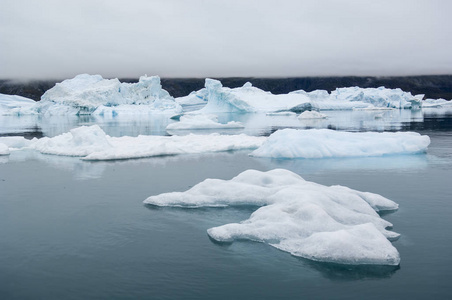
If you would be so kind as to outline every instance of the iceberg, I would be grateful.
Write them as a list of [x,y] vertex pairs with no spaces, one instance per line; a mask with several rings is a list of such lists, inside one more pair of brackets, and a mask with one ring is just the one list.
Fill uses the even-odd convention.
[[202,108],[198,113],[240,113],[269,112],[288,111],[296,107],[301,107],[304,105],[309,105],[309,98],[304,95],[298,94],[287,94],[275,95],[252,86],[252,84],[248,82],[241,87],[232,89],[223,87],[220,81],[208,78],[206,78],[205,85],[207,92],[207,97],[208,101],[205,107]]
[[362,192],[341,186],[325,186],[307,181],[291,171],[280,169],[275,169],[267,172],[248,170],[229,180],[207,179],[184,192],[173,192],[152,196],[144,200],[145,204],[160,206],[189,207],[219,207],[249,205],[261,206],[248,219],[239,223],[228,224],[208,229],[207,233],[213,239],[220,242],[229,242],[244,239],[266,243],[283,251],[312,260],[345,264],[399,265],[401,256],[390,241],[398,238],[400,234],[387,230],[393,225],[380,217],[377,212],[396,210],[399,206],[394,202],[378,194]]
[[271,135],[262,146],[252,152],[250,155],[258,157],[285,158],[320,158],[343,157],[360,157],[377,156],[399,154],[415,154],[425,152],[430,142],[430,137],[413,132],[345,132],[326,129],[297,130],[293,129],[284,129],[277,131]]
[[231,121],[225,124],[219,123],[216,115],[201,115],[196,114],[192,115],[184,115],[180,117],[180,122],[170,124],[165,128],[168,130],[186,130],[207,129],[231,129],[244,128],[243,124],[239,122]]
[[14,115],[33,114],[32,109],[36,103],[34,100],[27,98],[21,96],[15,95],[0,94],[0,115]]
[[418,108],[421,104],[423,95],[413,95],[409,92],[405,92],[400,89],[389,89],[384,87],[374,88],[345,87],[343,88],[338,88],[330,93],[324,90],[317,90],[309,93],[301,90],[291,92],[288,94],[298,94],[307,96],[310,100],[313,108],[320,110],[346,110],[379,107],[384,107],[398,109],[405,109]]
[[422,102],[422,108],[434,108],[451,107],[452,105],[452,101],[439,98],[441,99],[427,99]]
[[181,106],[175,102],[168,92],[162,89],[159,76],[141,76],[138,83],[122,83],[117,79],[105,79],[98,75],[79,74],[75,77],[56,84],[54,87],[45,92],[40,101],[36,105],[35,110],[39,113],[49,115],[80,115],[89,114],[102,115],[107,114],[112,115],[124,113],[144,114],[165,112],[163,113],[180,113],[182,110]]
[[142,135],[135,137],[126,136],[118,137],[113,137],[109,136],[97,125],[91,126],[84,126],[73,129],[66,133],[51,138],[47,137],[32,140],[29,148],[37,150],[44,154],[48,154],[70,156],[78,156],[85,160],[110,160],[140,158],[157,156],[214,152],[229,151],[247,149],[256,149],[265,141],[266,137],[258,137],[248,136],[244,134],[236,135],[221,135],[216,133],[208,135],[197,135],[191,134],[184,136],[148,136]]

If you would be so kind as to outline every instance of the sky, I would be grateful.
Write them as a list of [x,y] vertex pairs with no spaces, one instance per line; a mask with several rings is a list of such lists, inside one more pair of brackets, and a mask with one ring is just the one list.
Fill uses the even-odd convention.
[[452,1],[446,0],[257,0],[77,0],[72,1],[50,0],[0,0],[0,79],[48,79],[71,78],[80,73],[99,74],[106,78],[136,78],[143,74],[165,77],[285,77],[308,76],[390,76],[452,74]]

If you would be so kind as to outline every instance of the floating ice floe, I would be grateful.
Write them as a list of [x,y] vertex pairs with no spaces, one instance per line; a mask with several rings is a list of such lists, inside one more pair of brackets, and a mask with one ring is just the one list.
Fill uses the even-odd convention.
[[262,146],[251,153],[252,156],[261,157],[284,158],[319,158],[342,157],[377,156],[399,154],[413,154],[425,152],[430,142],[430,137],[413,132],[347,132],[324,129],[298,130],[290,129],[279,130],[272,134]]
[[225,124],[219,123],[216,115],[192,114],[194,115],[184,115],[180,117],[180,121],[175,123],[169,124],[166,128],[166,130],[186,130],[209,129],[231,129],[244,128],[243,124],[239,122],[231,121]]
[[316,111],[306,111],[302,113],[298,116],[298,119],[302,120],[311,119],[324,119],[328,117],[327,115]]
[[401,256],[390,241],[398,238],[399,234],[386,230],[393,225],[380,217],[377,211],[395,210],[399,207],[396,203],[377,194],[357,191],[343,186],[333,186],[329,187],[307,181],[296,174],[282,168],[266,172],[249,170],[228,181],[216,179],[207,179],[185,192],[165,193],[147,198],[143,203],[158,206],[193,207],[216,207],[250,205],[261,206],[247,220],[208,229],[208,235],[216,241],[223,242],[245,239],[267,243],[283,251],[312,260],[345,264],[399,265]]
[[383,107],[405,109],[416,108],[420,106],[424,95],[417,95],[413,96],[411,93],[402,91],[401,89],[390,89],[383,87],[373,88],[345,87],[343,88],[338,88],[330,93],[329,95],[327,91],[321,90],[317,90],[309,93],[302,90],[292,92],[288,94],[297,94],[306,95],[310,100],[313,107],[320,110],[345,110],[365,108]]
[[34,139],[28,147],[35,149],[45,154],[72,156],[78,156],[85,160],[109,160],[138,158],[167,155],[188,154],[237,150],[248,149],[256,149],[265,141],[266,137],[255,137],[242,134],[238,135],[222,135],[218,134],[202,135],[198,135],[190,134],[186,136],[145,136],[141,135],[136,137],[125,136],[121,137],[112,137],[107,135],[97,124],[89,127],[84,126],[70,130],[71,131],[51,138],[46,137],[39,139]]
[[34,113],[32,109],[36,103],[34,100],[27,98],[21,96],[15,95],[0,94],[0,115],[13,115],[32,114]]
[[439,99],[426,99],[426,100],[422,102],[422,108],[437,108],[448,107],[452,107],[452,101],[450,101],[441,98]]
[[40,113],[50,115],[66,115],[70,114],[77,115],[89,114],[102,115],[106,114],[111,115],[125,113],[144,114],[165,112],[166,113],[180,113],[182,110],[181,106],[177,104],[167,91],[163,90],[160,83],[160,78],[156,76],[149,77],[145,76],[141,76],[138,83],[122,83],[117,79],[104,79],[99,75],[94,75],[82,74],[57,84],[52,88],[45,92],[40,101],[36,105],[35,110]]
[[207,78],[205,82],[205,86],[207,90],[207,97],[208,101],[206,106],[199,111],[201,113],[216,113],[221,112],[232,113],[269,112],[288,111],[304,105],[309,106],[302,110],[304,110],[310,107],[309,99],[308,97],[298,94],[285,94],[275,95],[252,86],[249,82],[245,83],[243,87],[235,88],[234,89],[223,87],[220,81]]

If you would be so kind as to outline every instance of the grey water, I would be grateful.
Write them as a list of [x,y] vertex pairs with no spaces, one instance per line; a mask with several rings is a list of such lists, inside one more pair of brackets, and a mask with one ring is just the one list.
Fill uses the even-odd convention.
[[[380,123],[370,118],[368,122],[342,121],[345,117],[338,113],[333,125],[343,129],[369,130],[413,130],[430,136],[432,142],[426,154],[367,158],[279,160],[249,157],[246,151],[164,157],[108,162],[88,162],[75,158],[44,155],[31,151],[18,151],[0,158],[0,299],[288,299],[400,299],[451,298],[452,240],[452,140],[451,115],[431,115],[394,121],[394,115]],[[179,208],[159,208],[143,205],[142,201],[149,196],[171,191],[184,191],[207,178],[230,179],[246,169],[269,170],[276,168],[287,168],[308,180],[327,185],[339,184],[363,191],[378,193],[398,203],[399,210],[381,216],[395,225],[393,230],[401,234],[401,238],[393,244],[401,254],[400,267],[364,266],[357,267],[315,262],[292,256],[263,243],[240,241],[225,245],[215,243],[208,238],[206,230],[211,227],[247,219],[257,207],[183,209]],[[128,132],[166,134],[159,130],[164,124],[137,124],[130,127],[113,123],[102,127],[110,134]],[[296,123],[279,117],[270,122],[259,122],[261,117],[253,115],[245,130],[257,134]],[[42,135],[51,135],[69,128],[73,125],[50,124],[38,123]],[[312,127],[329,126],[324,124],[311,124]],[[24,127],[18,134],[25,134],[28,130]],[[74,126],[87,121],[77,120]]]

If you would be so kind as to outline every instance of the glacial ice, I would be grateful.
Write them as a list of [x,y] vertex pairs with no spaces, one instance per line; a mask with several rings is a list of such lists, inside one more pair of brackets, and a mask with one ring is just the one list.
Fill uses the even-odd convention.
[[261,206],[246,220],[239,223],[233,223],[208,229],[208,235],[215,240],[222,242],[231,242],[242,239],[264,242],[283,251],[312,260],[345,264],[363,264],[396,265],[400,264],[400,255],[388,239],[393,240],[398,238],[399,234],[386,230],[393,225],[380,217],[377,211],[397,210],[398,204],[377,194],[357,191],[343,186],[325,186],[307,181],[296,174],[284,169],[276,169],[266,172],[248,170],[229,180],[207,179],[184,192],[173,192],[152,196],[143,201],[146,204],[161,206],[192,207],[218,207],[248,205]]
[[242,134],[238,135],[222,135],[218,134],[202,135],[198,135],[190,134],[186,136],[146,136],[142,135],[135,137],[126,136],[118,137],[113,137],[109,136],[97,125],[91,126],[84,126],[73,129],[66,133],[51,138],[47,137],[32,140],[29,147],[46,154],[70,156],[78,156],[85,160],[109,160],[139,158],[168,155],[188,154],[227,151],[247,149],[256,149],[265,141],[266,137],[255,137]]
[[[285,111],[302,112],[308,110],[350,110],[358,108],[367,108],[380,107],[404,109],[417,108],[420,106],[423,95],[413,95],[400,89],[388,89],[384,87],[374,88],[362,88],[356,87],[338,88],[330,93],[324,90],[316,90],[311,92],[307,92],[303,90],[294,91],[287,94],[281,94],[275,95],[252,86],[248,81],[243,87],[235,88],[231,88],[223,87],[220,81],[212,79],[206,78],[205,87],[207,91],[207,97],[204,92],[198,99],[208,100],[207,105],[199,111],[202,113],[209,113],[228,112],[239,113],[262,112],[274,112]],[[201,91],[192,93],[187,99],[193,99]]]
[[215,115],[205,114],[194,114],[192,115],[188,114],[180,117],[180,121],[175,123],[170,124],[165,128],[168,130],[186,130],[209,129],[231,129],[244,128],[243,124],[239,122],[231,121],[225,124],[218,123],[218,117]]
[[201,90],[191,92],[189,95],[175,98],[175,101],[181,105],[182,106],[188,106],[195,105],[206,104],[208,99],[207,98],[208,93],[206,88],[202,88]]
[[32,109],[36,103],[34,100],[27,98],[21,96],[15,95],[0,94],[0,115],[16,115],[29,114],[33,114]]
[[221,112],[226,113],[274,112],[291,110],[293,108],[309,102],[309,98],[303,95],[295,94],[285,94],[275,95],[252,86],[249,82],[245,83],[243,87],[230,89],[222,86],[221,82],[217,80],[206,78],[205,85],[207,92],[207,97],[208,101],[206,106],[199,111],[201,113],[217,113]]
[[112,115],[124,113],[145,114],[162,112],[169,113],[180,113],[182,110],[181,106],[175,102],[168,92],[162,89],[159,76],[141,76],[138,83],[122,83],[117,79],[104,79],[99,75],[80,74],[75,77],[56,84],[53,88],[47,90],[36,105],[35,110],[41,114],[52,115],[63,115],[72,114],[76,115],[91,114],[101,115],[106,114]]
[[317,90],[309,93],[302,90],[294,91],[288,94],[300,94],[309,97],[313,108],[320,110],[347,110],[361,108],[365,108],[382,107],[404,109],[417,108],[421,105],[423,95],[417,95],[413,96],[411,93],[402,91],[401,89],[389,89],[384,87],[374,88],[345,87],[343,88],[338,88],[329,94],[327,91],[321,90]]
[[261,157],[284,158],[321,158],[342,157],[377,156],[397,154],[413,154],[425,152],[430,142],[430,137],[413,132],[347,132],[324,129],[298,130],[291,129],[285,129],[277,131],[270,136],[263,145],[251,153],[252,156]]

